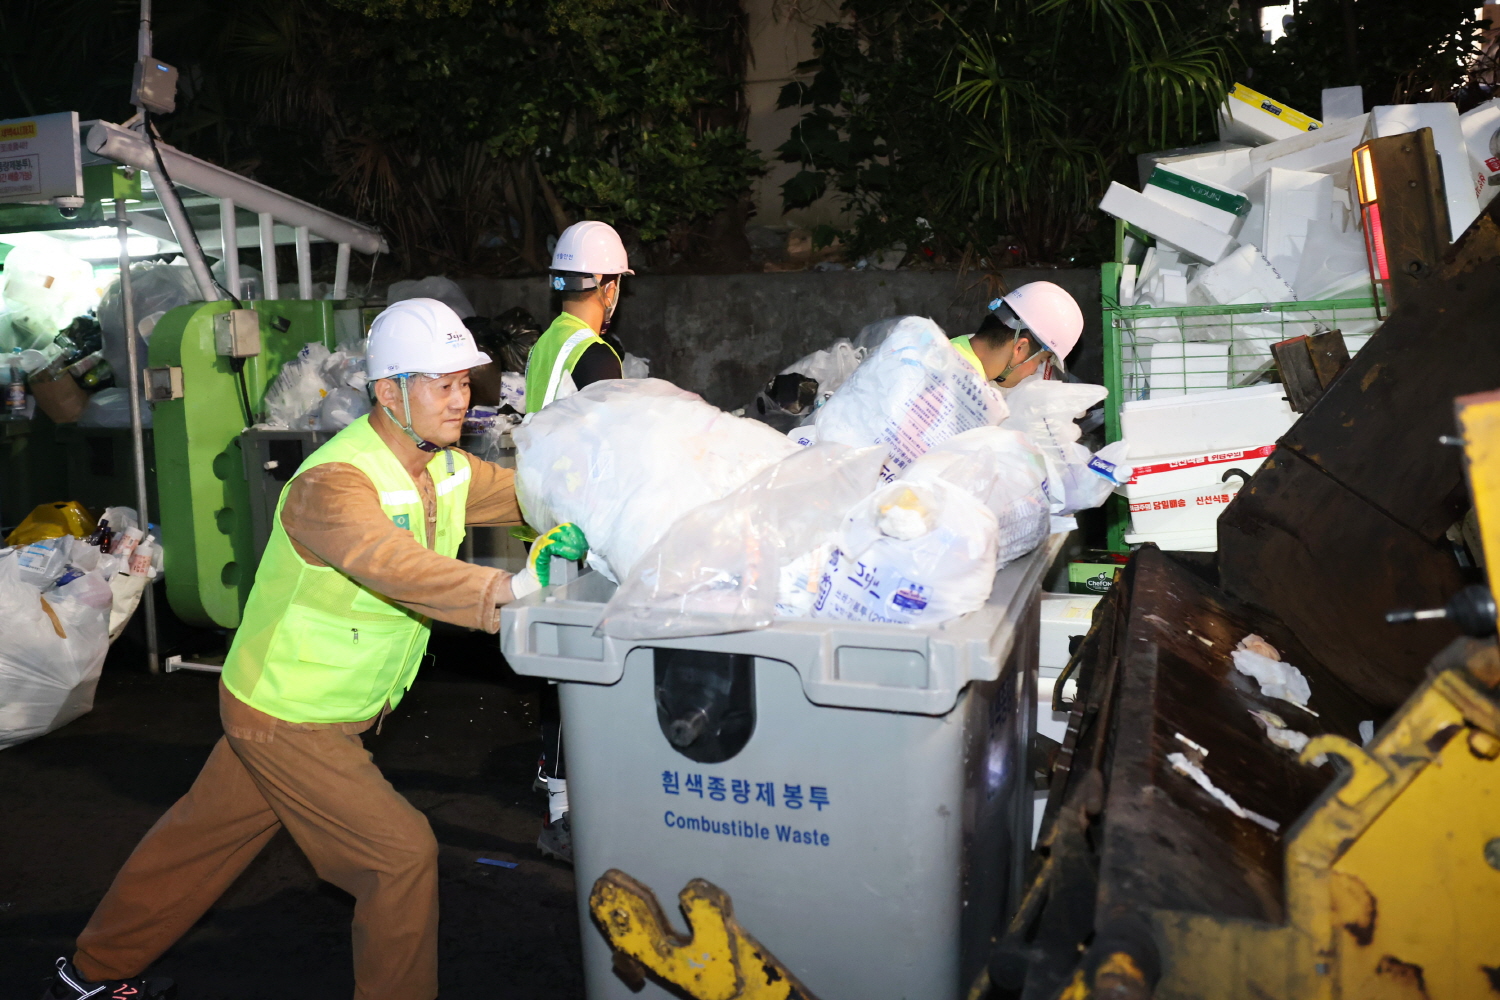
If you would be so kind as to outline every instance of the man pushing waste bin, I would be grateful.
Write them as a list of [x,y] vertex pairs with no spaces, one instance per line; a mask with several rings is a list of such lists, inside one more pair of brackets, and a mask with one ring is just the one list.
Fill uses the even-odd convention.
[[469,400],[468,369],[488,362],[455,312],[435,299],[409,299],[382,311],[372,325],[366,361],[375,407],[310,455],[287,485],[222,676],[218,697],[224,733],[190,790],[152,827],[122,868],[81,935],[73,958],[57,958],[55,980],[43,998],[171,997],[171,981],[142,978],[142,972],[200,918],[283,826],[323,878],[354,895],[353,946],[356,999],[432,1000],[437,993],[438,846],[426,818],[385,780],[358,735],[380,725],[411,687],[425,652],[432,618],[496,633],[501,605],[547,584],[551,557],[582,558],[586,544],[575,525],[560,525],[534,543],[526,568],[516,575],[454,559],[467,524],[519,524],[512,472],[454,449]]
[[954,338],[950,343],[988,380],[996,381],[1003,388],[1013,388],[1031,377],[1050,378],[1053,365],[1066,374],[1066,358],[1079,341],[1083,327],[1083,315],[1075,299],[1063,288],[1052,282],[1038,281],[1026,284],[989,302],[986,316],[975,334]]

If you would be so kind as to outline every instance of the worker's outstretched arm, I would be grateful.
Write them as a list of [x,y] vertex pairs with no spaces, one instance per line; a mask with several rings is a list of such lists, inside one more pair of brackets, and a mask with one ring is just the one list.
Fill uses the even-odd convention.
[[[397,527],[381,508],[374,484],[353,465],[330,463],[313,468],[292,480],[282,512],[282,524],[301,557],[314,565],[332,566],[379,594],[418,613],[454,624],[496,633],[499,626],[498,606],[513,599],[510,573],[445,557],[418,543],[410,531]],[[504,477],[485,472],[479,477],[486,484],[476,491],[471,483],[470,515],[475,513],[475,502],[492,507],[478,513],[497,517],[493,523],[519,523],[518,511],[512,521],[506,520],[505,493],[514,508],[514,490],[499,487]],[[418,487],[426,505],[434,503],[431,482],[424,476]]]

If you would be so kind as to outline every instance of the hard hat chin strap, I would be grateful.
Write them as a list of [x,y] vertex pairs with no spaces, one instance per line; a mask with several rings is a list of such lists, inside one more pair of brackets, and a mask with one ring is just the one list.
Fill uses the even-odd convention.
[[1021,361],[1012,364],[1008,366],[996,377],[996,381],[1002,382],[1011,375],[1014,371],[1032,361],[1048,351],[1049,349],[1041,345],[1039,341],[1035,341],[1039,345],[1037,349]]
[[405,423],[398,420],[388,407],[382,404],[382,409],[388,418],[400,428],[416,445],[422,451],[432,453],[442,450],[441,446],[428,441],[416,433],[412,426],[410,409],[408,384],[409,374],[402,374],[395,377],[400,384],[402,400],[405,417]]

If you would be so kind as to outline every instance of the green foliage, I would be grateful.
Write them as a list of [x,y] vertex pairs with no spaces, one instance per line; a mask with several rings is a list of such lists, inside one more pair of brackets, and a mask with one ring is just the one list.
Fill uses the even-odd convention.
[[1213,111],[1231,84],[1232,28],[1224,1],[1168,3],[1149,0],[845,0],[843,21],[818,28],[819,59],[804,68],[817,71],[810,84],[794,84],[783,90],[780,106],[806,109],[793,137],[778,153],[804,167],[782,190],[788,207],[804,206],[831,189],[842,196],[856,222],[843,237],[857,252],[901,242],[933,252],[1003,264],[1078,261],[1086,252],[1098,200],[1113,176],[1132,167],[1134,153],[1198,140],[1213,133]]
[[1474,20],[1476,4],[1463,0],[1358,0],[1301,0],[1286,35],[1271,46],[1253,38],[1246,47],[1251,69],[1250,82],[1255,89],[1317,118],[1323,88],[1362,85],[1367,105],[1456,100],[1467,103],[1459,92],[1468,84],[1480,46],[1478,33],[1483,24]]
[[[602,219],[622,228],[628,242],[683,241],[742,198],[760,167],[740,128],[739,70],[743,62],[742,18],[736,0],[691,0],[675,9],[659,0],[272,0],[177,0],[157,6],[156,53],[182,70],[178,111],[157,121],[168,141],[301,197],[382,225],[404,269],[541,269],[548,261],[546,238],[580,217]],[[64,23],[36,3],[23,15],[0,9],[0,44],[24,70],[25,93],[0,88],[0,109],[17,115],[67,109],[119,121],[129,116],[128,91],[135,40],[134,6],[114,0],[60,0]],[[76,27],[83,42],[73,47],[64,26]]]

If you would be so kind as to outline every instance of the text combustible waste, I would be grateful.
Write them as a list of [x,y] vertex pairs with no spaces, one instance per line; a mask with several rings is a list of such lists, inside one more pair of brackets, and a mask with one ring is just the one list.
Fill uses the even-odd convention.
[[[682,816],[668,809],[664,814],[664,823],[669,828],[767,841],[772,839],[772,828],[754,822],[738,820],[720,821],[701,816],[697,817]],[[775,839],[779,842],[811,846],[831,846],[830,835],[816,829],[802,830],[778,823],[774,828]]]

